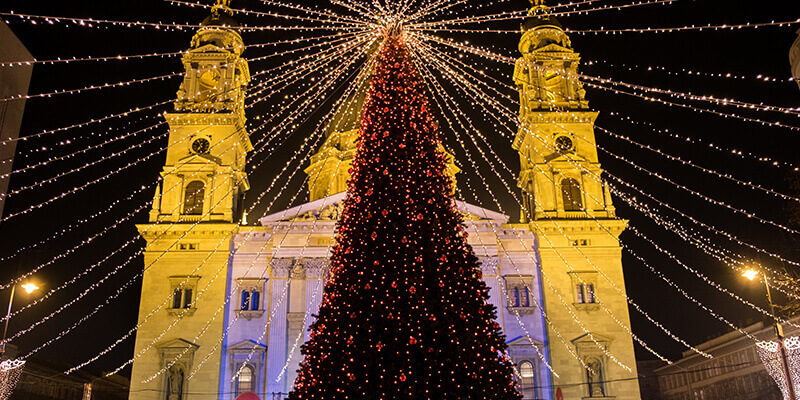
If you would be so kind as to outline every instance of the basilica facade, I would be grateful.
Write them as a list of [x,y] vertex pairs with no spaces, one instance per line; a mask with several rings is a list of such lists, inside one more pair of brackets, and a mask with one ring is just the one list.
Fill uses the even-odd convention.
[[[170,127],[170,143],[160,185],[154,197],[149,223],[137,226],[147,245],[130,399],[171,400],[235,400],[241,398],[280,399],[291,389],[301,360],[300,350],[321,300],[329,256],[355,150],[363,88],[358,88],[340,105],[326,132],[325,142],[307,165],[309,202],[259,219],[256,225],[248,224],[241,208],[249,183],[245,168],[246,156],[253,148],[245,128],[244,93],[251,76],[243,55],[244,45],[226,6],[219,4],[198,32],[183,59],[186,73],[178,94],[175,112],[165,115]],[[520,130],[513,145],[520,155],[519,185],[524,201],[520,223],[511,223],[509,216],[457,200],[453,205],[462,213],[471,246],[481,262],[482,273],[516,367],[518,387],[525,399],[604,399],[639,400],[639,395],[618,237],[627,224],[617,218],[597,157],[593,128],[597,113],[590,110],[577,71],[580,59],[561,26],[537,0],[523,26],[514,80],[520,91]],[[457,180],[456,155],[450,155],[449,173]],[[368,70],[358,77],[368,87]]]

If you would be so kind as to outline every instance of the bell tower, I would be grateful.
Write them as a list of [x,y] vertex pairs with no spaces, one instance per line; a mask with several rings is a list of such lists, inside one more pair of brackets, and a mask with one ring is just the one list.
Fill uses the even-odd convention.
[[[590,110],[578,72],[581,56],[573,50],[571,41],[559,21],[552,17],[543,0],[530,0],[533,6],[521,27],[523,34],[518,46],[521,56],[515,66],[514,79],[520,94],[520,128],[513,145],[520,155],[520,171],[518,183],[524,198],[521,220],[537,237],[545,310],[550,320],[548,330],[550,354],[557,377],[553,377],[553,399],[559,387],[565,398],[576,399],[611,398],[619,400],[640,400],[627,303],[619,239],[628,222],[617,219],[608,188],[601,176],[603,171],[598,159],[594,130],[597,112]],[[556,338],[560,336],[567,341],[569,349]]]
[[605,184],[598,178],[602,172],[597,156],[594,133],[594,123],[599,113],[590,111],[583,86],[577,77],[580,55],[573,50],[571,42],[560,23],[549,15],[548,9],[541,0],[537,0],[522,27],[523,35],[518,47],[523,56],[516,63],[514,79],[519,91],[521,128],[512,146],[520,153],[521,168],[518,183],[524,198],[522,221],[552,218],[614,218],[615,211]]
[[183,57],[184,79],[177,93],[174,112],[165,115],[170,127],[169,144],[166,163],[162,172],[163,182],[157,191],[150,214],[150,222],[186,222],[205,221],[238,222],[243,195],[250,187],[244,170],[247,153],[253,149],[245,127],[244,97],[250,76],[247,62],[241,57],[244,47],[241,36],[231,28],[237,26],[224,2],[219,2],[191,42],[191,48]]
[[252,147],[245,125],[245,92],[250,79],[248,64],[242,57],[244,45],[227,0],[219,0],[192,39],[190,49],[183,56],[184,78],[177,93],[174,112],[165,114],[170,129],[166,160],[161,173],[162,181],[155,194],[148,224],[137,225],[139,232],[147,240],[130,394],[131,400],[160,399],[168,400],[217,399],[220,389],[221,350],[217,342],[224,334],[224,315],[218,311],[226,300],[226,282],[231,254],[231,239],[238,232],[242,209],[242,199],[249,186],[245,170],[246,156]]

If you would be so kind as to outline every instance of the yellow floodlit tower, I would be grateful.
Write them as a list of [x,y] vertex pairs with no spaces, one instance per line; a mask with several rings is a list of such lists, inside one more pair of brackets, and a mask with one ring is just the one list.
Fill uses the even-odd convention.
[[[537,235],[545,311],[551,321],[548,325],[549,347],[553,370],[560,376],[553,378],[553,392],[560,388],[565,399],[610,398],[621,400],[636,400],[640,399],[632,339],[628,331],[630,324],[626,298],[616,289],[625,290],[619,238],[628,222],[617,218],[609,191],[601,176],[603,171],[598,159],[593,125],[599,113],[590,110],[582,83],[578,78],[579,54],[574,51],[569,37],[558,20],[552,17],[543,0],[530,0],[533,6],[522,26],[523,35],[519,44],[520,56],[513,75],[520,94],[520,128],[513,145],[519,153],[521,168],[518,180],[524,198],[522,221]],[[566,347],[557,337],[567,340]]]
[[246,155],[252,147],[245,125],[244,101],[246,88],[250,80],[248,65],[242,57],[244,47],[227,1],[220,0],[191,41],[191,48],[183,57],[185,76],[177,95],[174,112],[165,115],[170,129],[166,161],[161,174],[163,179],[156,192],[150,214],[150,223],[137,226],[142,236],[147,240],[142,291],[131,383],[130,399],[152,399],[183,400],[216,399],[220,387],[221,349],[216,344],[223,335],[224,313],[218,312],[226,298],[226,284],[231,247],[230,240],[238,231],[243,194],[250,188],[245,172]]

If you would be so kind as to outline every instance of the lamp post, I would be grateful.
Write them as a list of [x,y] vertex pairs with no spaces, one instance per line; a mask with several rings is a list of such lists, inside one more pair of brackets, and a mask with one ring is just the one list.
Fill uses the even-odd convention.
[[[778,318],[775,312],[775,307],[772,298],[767,276],[761,271],[761,275],[764,280],[768,302],[770,306],[779,347],[782,366],[787,380],[788,391],[792,400],[797,400],[790,368],[788,363],[786,349],[784,343],[783,329],[778,320]],[[744,277],[752,281],[759,275],[759,271],[751,268],[746,270],[743,274]]]
[[[6,346],[6,340],[8,327],[11,315],[12,307],[16,288],[17,284],[13,284],[11,288],[11,292],[9,300],[8,308],[3,331],[2,343],[0,346],[0,358],[5,354]],[[20,285],[20,286],[28,295],[39,289],[37,285],[31,282]]]

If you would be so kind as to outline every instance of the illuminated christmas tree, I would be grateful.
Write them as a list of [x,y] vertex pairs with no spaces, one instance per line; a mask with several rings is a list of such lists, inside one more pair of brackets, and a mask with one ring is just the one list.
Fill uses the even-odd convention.
[[422,82],[412,63],[402,38],[390,37],[382,45],[362,117],[357,154],[354,162],[343,213],[337,229],[337,244],[333,250],[330,274],[317,320],[312,326],[311,340],[303,346],[304,359],[290,399],[472,399],[521,399],[514,386],[512,365],[505,354],[504,336],[495,320],[495,308],[487,303],[488,289],[482,280],[477,258],[468,244],[461,217],[450,198],[453,184],[444,171],[446,164]]

